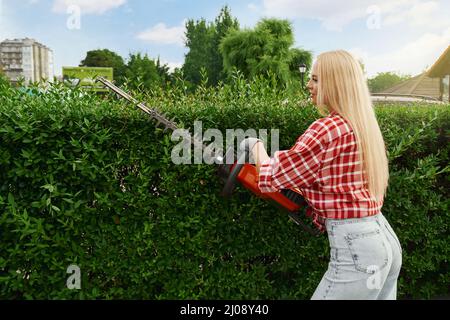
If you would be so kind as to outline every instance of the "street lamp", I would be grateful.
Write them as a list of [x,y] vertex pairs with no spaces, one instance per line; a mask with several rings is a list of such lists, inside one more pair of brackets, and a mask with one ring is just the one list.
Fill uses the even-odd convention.
[[299,69],[301,76],[302,85],[302,89],[304,89],[304,75],[306,72],[307,67],[306,65],[302,63],[299,67]]

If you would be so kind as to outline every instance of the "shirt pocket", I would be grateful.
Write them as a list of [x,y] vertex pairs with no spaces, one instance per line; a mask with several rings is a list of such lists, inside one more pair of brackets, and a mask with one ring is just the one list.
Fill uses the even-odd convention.
[[374,229],[374,230],[358,233],[348,233],[345,237],[346,242],[350,253],[354,262],[356,269],[361,272],[372,274],[383,269],[388,263],[388,252],[383,239],[380,229]]

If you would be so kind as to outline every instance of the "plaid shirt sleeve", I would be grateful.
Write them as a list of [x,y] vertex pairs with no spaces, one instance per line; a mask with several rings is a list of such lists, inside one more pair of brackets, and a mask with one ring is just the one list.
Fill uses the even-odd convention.
[[281,189],[302,188],[310,186],[317,179],[325,149],[319,133],[317,130],[310,128],[301,136],[290,150],[275,152],[274,157],[267,160],[261,163],[258,184],[259,189],[263,193],[277,192]]

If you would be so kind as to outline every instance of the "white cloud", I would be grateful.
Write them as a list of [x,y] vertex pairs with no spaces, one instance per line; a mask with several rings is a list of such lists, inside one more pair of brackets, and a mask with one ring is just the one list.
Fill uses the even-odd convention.
[[162,64],[167,64],[167,65],[169,68],[170,72],[173,72],[176,68],[180,68],[184,65],[183,64],[182,62],[168,62],[163,60],[162,62],[161,60]]
[[252,3],[249,3],[247,6],[250,11],[258,11],[259,9],[259,8],[256,4]]
[[67,13],[67,8],[71,6],[76,6],[80,7],[82,14],[102,14],[110,10],[121,6],[125,4],[127,0],[54,0],[53,7],[52,11],[59,13]]
[[316,19],[322,22],[323,27],[329,30],[338,31],[351,22],[356,19],[362,18],[366,16],[368,7],[375,4],[373,0],[355,0],[335,1],[323,0],[309,1],[287,0],[264,0],[263,2],[265,14],[287,18],[305,18]]
[[[358,19],[364,19],[368,20],[372,15],[379,15],[380,20],[386,21],[386,25],[391,25],[402,22],[406,20],[413,24],[422,26],[432,21],[432,17],[443,3],[439,0],[432,1],[426,0],[342,0],[338,1],[320,0],[310,1],[288,0],[263,0],[263,13],[267,15],[293,19],[298,18],[306,18],[319,20],[324,28],[331,31],[341,31],[345,26]],[[370,10],[376,7],[376,11]]]
[[347,51],[349,52],[356,58],[361,62],[364,64],[366,73],[368,71],[367,68],[366,64],[369,60],[369,53],[364,50],[360,48],[356,47],[348,50]]
[[448,46],[450,42],[450,26],[439,34],[433,33],[427,33],[413,41],[404,45],[399,49],[391,52],[375,55],[371,54],[360,48],[354,48],[349,51],[362,60],[365,65],[366,72],[370,78],[380,72],[394,71],[403,74],[417,75],[432,66],[435,62]]
[[183,21],[181,26],[171,27],[167,27],[164,23],[160,23],[146,30],[139,33],[136,37],[141,40],[153,43],[160,44],[175,44],[180,46],[184,46],[185,38],[184,34],[185,30],[185,21]]
[[396,25],[402,23],[406,23],[410,26],[415,27],[422,27],[443,28],[450,25],[450,20],[445,16],[440,17],[441,11],[446,11],[446,9],[441,7],[441,3],[436,1],[432,1],[420,2],[416,1],[410,8],[403,10],[395,12],[387,16],[383,21],[383,26],[391,26]]

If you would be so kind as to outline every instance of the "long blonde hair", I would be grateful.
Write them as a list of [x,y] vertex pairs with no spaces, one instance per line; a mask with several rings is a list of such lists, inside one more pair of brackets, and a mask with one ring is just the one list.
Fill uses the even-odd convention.
[[326,112],[336,111],[350,123],[356,138],[363,171],[365,175],[366,187],[372,196],[379,201],[383,199],[386,193],[389,176],[388,162],[385,144],[375,115],[367,83],[360,64],[351,54],[342,50],[323,53],[318,56],[316,63],[316,71],[319,79],[318,83],[317,102],[319,110],[324,116]]

